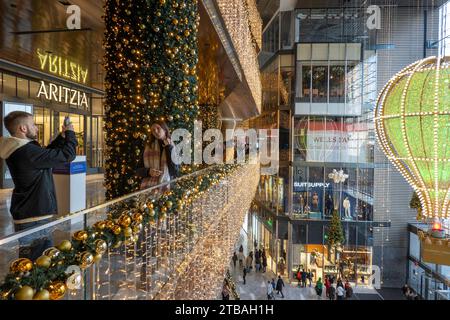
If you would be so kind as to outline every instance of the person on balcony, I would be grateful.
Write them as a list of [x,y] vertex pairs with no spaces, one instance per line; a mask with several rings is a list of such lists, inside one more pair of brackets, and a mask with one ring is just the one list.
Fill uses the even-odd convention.
[[143,178],[140,185],[141,190],[163,183],[168,182],[178,176],[179,168],[172,160],[171,153],[174,146],[171,140],[171,137],[169,129],[166,123],[161,121],[155,121],[151,127],[151,135],[145,146],[142,159],[141,164],[137,170],[137,175]]
[[[11,136],[0,138],[0,157],[6,160],[15,187],[12,194],[10,211],[13,218],[16,232],[44,224],[57,214],[57,205],[52,170],[55,166],[69,162],[75,159],[77,142],[72,124],[62,128],[62,133],[46,148],[41,147],[37,141],[38,135],[38,129],[34,122],[32,114],[21,111],[13,111],[4,118],[4,125]],[[19,257],[34,259],[41,255],[42,251],[51,246],[51,241],[47,231],[41,231],[24,237],[19,240],[21,246],[19,250]]]

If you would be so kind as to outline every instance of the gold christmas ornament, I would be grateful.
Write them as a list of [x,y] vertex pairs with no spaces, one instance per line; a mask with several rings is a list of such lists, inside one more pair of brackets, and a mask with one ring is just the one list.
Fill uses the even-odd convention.
[[112,232],[116,235],[119,235],[120,234],[122,230],[120,226],[116,225],[115,225],[111,228]]
[[46,268],[50,267],[51,263],[51,258],[47,256],[43,255],[39,257],[38,257],[35,262],[38,267]]
[[52,259],[57,257],[60,253],[60,252],[57,248],[53,247],[47,249],[43,252],[43,256],[44,255],[51,258]]
[[132,220],[138,223],[142,222],[143,218],[142,214],[138,212],[135,212],[132,216]]
[[31,260],[27,258],[21,258],[23,259],[19,259],[18,267],[19,271],[23,272],[27,272],[33,269],[33,264]]
[[15,273],[18,272],[26,272],[30,271],[33,267],[33,264],[31,260],[27,258],[19,258],[11,263],[10,268],[11,271]]
[[111,229],[115,226],[114,222],[110,220],[107,220],[106,223],[106,228]]
[[83,230],[78,230],[80,231],[76,231],[73,235],[72,238],[77,241],[84,241],[88,239],[88,234],[87,232]]
[[50,299],[53,300],[58,300],[64,297],[66,290],[66,286],[63,282],[59,281],[54,281],[48,286],[48,290],[50,295]]
[[90,252],[86,251],[82,253],[81,252],[80,261],[80,267],[84,269],[89,268],[87,267],[91,266],[94,261],[94,257],[93,256]]
[[107,244],[104,240],[100,239],[96,239],[94,243],[95,247],[95,250],[97,254],[102,254],[106,252],[107,248]]
[[130,216],[126,213],[124,213],[119,217],[118,222],[122,227],[127,227],[131,224],[131,220]]
[[98,230],[102,230],[105,229],[106,225],[106,222],[104,221],[100,221],[96,222],[93,226],[94,228]]
[[71,250],[72,246],[71,242],[68,240],[63,240],[57,247],[59,250],[64,252],[69,251]]
[[14,295],[14,299],[17,300],[32,300],[34,295],[34,291],[32,287],[28,286],[22,286]]
[[124,233],[126,237],[130,237],[133,233],[133,231],[131,227],[127,227],[124,229]]
[[50,292],[48,291],[49,290],[43,289],[39,291],[34,295],[33,300],[49,300],[50,298]]

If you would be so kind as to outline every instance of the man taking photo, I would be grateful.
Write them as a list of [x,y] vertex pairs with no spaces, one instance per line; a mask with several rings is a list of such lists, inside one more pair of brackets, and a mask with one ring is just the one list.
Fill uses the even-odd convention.
[[[15,187],[12,194],[10,211],[13,218],[16,232],[47,223],[57,212],[56,196],[52,173],[52,168],[58,165],[75,160],[77,142],[72,123],[62,127],[62,133],[46,148],[41,147],[37,141],[38,129],[34,122],[32,114],[21,111],[15,111],[8,114],[4,119],[4,126],[12,136],[0,138],[0,157],[5,159],[12,177]],[[21,247],[19,251],[19,256],[34,259],[38,257],[51,243],[46,232],[42,232],[21,238]],[[22,247],[24,245],[29,245],[32,239],[41,238],[28,247]]]

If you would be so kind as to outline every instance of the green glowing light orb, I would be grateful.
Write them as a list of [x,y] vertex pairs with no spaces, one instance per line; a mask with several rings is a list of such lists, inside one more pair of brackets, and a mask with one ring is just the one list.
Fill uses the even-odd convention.
[[450,212],[449,208],[450,192],[450,57],[430,57],[412,64],[401,71],[390,80],[382,90],[378,99],[375,114],[375,130],[378,141],[383,151],[389,159],[416,191],[420,199],[424,215],[428,217],[448,218]]

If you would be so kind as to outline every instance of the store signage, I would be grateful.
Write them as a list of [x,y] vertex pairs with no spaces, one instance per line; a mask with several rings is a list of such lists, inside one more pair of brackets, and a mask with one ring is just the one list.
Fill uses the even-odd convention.
[[88,72],[88,69],[81,66],[75,62],[60,56],[47,52],[37,49],[37,54],[39,59],[40,65],[40,69],[47,72],[59,76],[78,82],[86,84]]
[[306,131],[306,123],[299,122],[296,128],[296,148],[300,150],[306,150],[306,161],[319,162],[356,162],[360,159],[366,159],[366,149],[363,143],[368,140],[367,136],[368,132],[367,128],[365,124],[344,124],[331,122],[325,123],[321,121],[310,121]]
[[37,94],[37,98],[45,97],[46,100],[69,104],[81,108],[89,109],[88,99],[86,93],[73,89],[52,83],[47,84],[41,80],[39,90]]
[[301,182],[294,182],[294,187],[297,188],[318,188],[316,187],[323,188],[323,187],[328,188],[330,185],[330,183],[319,183]]

